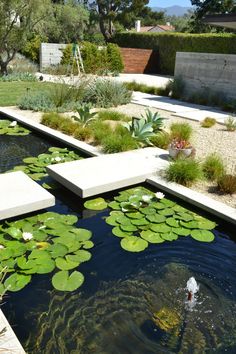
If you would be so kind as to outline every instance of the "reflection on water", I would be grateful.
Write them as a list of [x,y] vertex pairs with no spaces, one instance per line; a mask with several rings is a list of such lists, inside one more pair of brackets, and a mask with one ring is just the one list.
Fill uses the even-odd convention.
[[[98,290],[92,295],[87,297],[82,293],[69,294],[52,291],[48,309],[42,312],[40,305],[33,313],[27,313],[27,322],[33,317],[38,319],[24,348],[30,353],[79,353],[83,354],[94,353],[98,354],[113,353],[120,354],[131,353],[140,354],[172,352],[185,353],[203,353],[213,351],[219,352],[227,349],[236,350],[236,324],[234,320],[236,313],[236,307],[232,300],[224,296],[223,291],[203,276],[198,276],[200,290],[197,296],[197,303],[193,311],[187,311],[185,306],[186,296],[186,282],[192,274],[187,267],[174,263],[156,269],[153,274],[147,269],[128,279],[101,283]],[[162,312],[168,313],[168,317],[162,316],[161,321],[162,325],[153,319],[153,314]],[[169,324],[170,315],[172,319]],[[172,320],[177,317],[177,321]]]

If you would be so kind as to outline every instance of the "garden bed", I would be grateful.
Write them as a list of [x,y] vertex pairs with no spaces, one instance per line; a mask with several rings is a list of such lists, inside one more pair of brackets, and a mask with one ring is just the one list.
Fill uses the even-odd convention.
[[[222,156],[227,166],[227,173],[235,173],[236,140],[236,133],[226,131],[224,125],[217,124],[210,128],[202,128],[199,122],[193,121],[183,118],[172,116],[170,112],[158,110],[162,117],[166,118],[164,126],[167,127],[174,122],[188,122],[192,127],[194,132],[193,135],[193,143],[196,150],[196,157],[202,161],[208,154],[215,152]],[[214,183],[202,180],[191,186],[191,188],[228,205],[232,207],[236,207],[236,194],[231,195],[227,194],[222,194],[217,191]],[[146,108],[142,106],[133,104],[129,104],[121,106],[111,109],[122,113],[124,113],[130,116],[139,116],[145,112]],[[40,112],[24,111],[24,116],[33,120],[36,122],[40,122],[42,114]],[[11,107],[13,112],[22,114],[22,111],[16,107]],[[151,109],[152,112],[156,112],[156,109]],[[74,113],[70,113],[71,116]]]

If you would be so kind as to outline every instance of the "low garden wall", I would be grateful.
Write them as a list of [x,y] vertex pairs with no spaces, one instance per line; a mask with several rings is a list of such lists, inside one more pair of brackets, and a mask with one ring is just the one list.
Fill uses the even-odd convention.
[[126,73],[158,73],[158,52],[154,50],[149,49],[127,48],[120,48],[122,59],[124,64],[124,68],[123,72]]
[[40,50],[40,70],[41,70],[52,65],[56,65],[60,64],[63,53],[63,49],[66,48],[66,44],[48,43],[41,43]]
[[208,53],[231,54],[236,54],[236,34],[197,34],[175,33],[151,33],[123,32],[121,33],[117,33],[114,40],[120,47],[158,50],[159,54],[159,73],[173,75],[174,73],[176,54],[178,52],[191,52]]
[[228,99],[236,99],[236,55],[200,53],[194,53],[178,52],[176,56],[175,76],[181,76],[185,83],[185,90],[189,94],[204,90],[211,91],[227,98]]

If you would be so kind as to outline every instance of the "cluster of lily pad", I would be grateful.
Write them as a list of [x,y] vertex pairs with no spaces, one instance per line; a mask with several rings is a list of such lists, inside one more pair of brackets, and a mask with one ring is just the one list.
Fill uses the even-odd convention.
[[[15,166],[12,171],[22,171],[31,177],[33,180],[38,181],[48,176],[46,169],[46,166],[59,163],[68,162],[76,160],[81,159],[81,157],[73,151],[71,151],[66,148],[50,147],[47,153],[40,154],[36,157],[28,157],[22,160],[26,165]],[[51,183],[43,183],[43,187],[47,188],[51,188]]]
[[176,240],[180,237],[190,236],[197,241],[206,242],[212,242],[215,236],[212,231],[217,224],[187,209],[164,197],[162,193],[155,193],[143,187],[137,187],[120,192],[108,206],[112,209],[109,216],[106,219],[106,223],[113,226],[112,233],[116,236],[122,238],[120,243],[122,248],[131,252],[140,252],[147,248],[149,244],[156,244]]
[[0,286],[0,295],[9,290],[14,292],[22,289],[30,282],[33,275],[50,273],[57,269],[52,278],[52,284],[55,289],[62,291],[73,291],[80,287],[84,281],[84,277],[82,273],[77,270],[69,273],[69,271],[75,269],[83,262],[91,260],[91,253],[87,250],[94,246],[93,242],[89,239],[92,237],[92,232],[86,229],[78,228],[73,225],[79,220],[75,215],[63,215],[52,212],[45,213],[12,222],[6,222],[0,225],[0,273],[6,274],[5,279]]
[[4,135],[19,136],[24,136],[30,134],[30,131],[27,129],[19,125],[18,124],[16,121],[4,120],[0,120],[0,135]]

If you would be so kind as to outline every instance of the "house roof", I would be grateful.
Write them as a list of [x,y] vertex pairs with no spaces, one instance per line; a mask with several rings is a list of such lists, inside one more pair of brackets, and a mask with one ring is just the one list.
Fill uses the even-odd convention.
[[228,28],[236,30],[236,13],[232,13],[234,14],[228,14],[212,15],[208,15],[203,19],[203,23],[204,23],[216,26]]
[[172,31],[176,29],[173,26],[169,25],[156,25],[154,26],[144,26],[140,27],[140,32],[148,32],[155,29],[155,28],[159,28],[164,31]]

